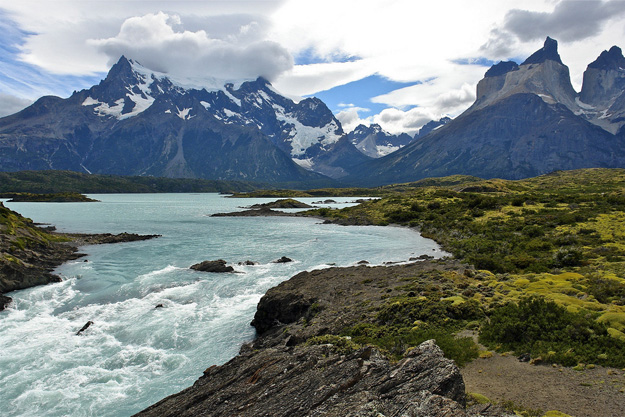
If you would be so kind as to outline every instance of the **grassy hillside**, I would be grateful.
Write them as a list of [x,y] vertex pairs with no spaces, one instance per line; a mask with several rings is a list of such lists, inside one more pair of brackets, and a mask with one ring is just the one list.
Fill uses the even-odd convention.
[[[531,179],[516,181],[493,180],[449,182],[439,179],[432,186],[416,187],[410,185],[394,186],[395,192],[378,200],[339,210],[323,209],[310,211],[346,224],[400,224],[418,228],[424,236],[434,239],[458,259],[476,267],[465,274],[450,273],[440,278],[444,284],[407,286],[406,294],[390,300],[373,329],[356,329],[351,333],[368,341],[387,338],[390,327],[395,334],[415,321],[435,322],[445,316],[450,323],[461,313],[453,311],[462,307],[476,318],[482,310],[485,319],[481,321],[481,341],[493,349],[530,353],[544,361],[575,365],[579,362],[624,367],[625,360],[625,169],[590,169],[555,173]],[[442,313],[432,306],[442,299],[449,300],[449,309]]]

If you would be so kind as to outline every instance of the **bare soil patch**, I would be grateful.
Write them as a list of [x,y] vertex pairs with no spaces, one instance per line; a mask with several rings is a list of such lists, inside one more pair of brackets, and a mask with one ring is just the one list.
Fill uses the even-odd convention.
[[625,417],[625,371],[618,369],[599,367],[578,371],[566,367],[546,365],[531,365],[526,362],[520,362],[514,355],[504,356],[496,354],[490,358],[480,358],[468,364],[461,370],[466,386],[466,391],[481,394],[496,402],[511,401],[518,405],[532,409],[540,409],[544,411],[557,410],[575,417]]

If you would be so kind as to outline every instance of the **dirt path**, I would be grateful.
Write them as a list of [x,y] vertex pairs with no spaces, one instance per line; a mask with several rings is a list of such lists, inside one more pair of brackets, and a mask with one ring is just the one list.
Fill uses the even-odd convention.
[[549,365],[532,365],[520,362],[513,356],[495,355],[491,358],[477,359],[461,369],[467,392],[481,394],[496,402],[508,400],[529,409],[557,410],[575,417],[625,417],[625,371],[617,369],[599,367],[577,371],[570,368],[559,367],[555,368]]

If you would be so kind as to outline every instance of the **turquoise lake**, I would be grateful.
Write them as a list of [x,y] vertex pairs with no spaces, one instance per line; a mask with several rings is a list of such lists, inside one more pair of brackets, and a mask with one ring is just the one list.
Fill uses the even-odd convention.
[[[102,201],[95,203],[4,203],[10,208],[37,222],[55,225],[58,231],[84,233],[120,233],[161,234],[160,238],[139,242],[80,247],[87,256],[63,265],[56,270],[63,282],[10,293],[15,302],[0,315],[0,401],[5,416],[128,416],[190,385],[211,365],[224,363],[237,354],[241,344],[254,339],[255,331],[249,324],[254,315],[258,301],[267,290],[301,271],[335,266],[351,266],[362,260],[375,264],[406,261],[423,253],[437,257],[445,256],[436,243],[409,229],[392,227],[323,225],[319,220],[302,218],[210,217],[212,213],[241,210],[240,206],[271,201],[276,199],[235,199],[216,194],[119,194],[89,196]],[[193,263],[224,258],[239,274],[218,274],[197,272],[189,269]],[[344,207],[356,198],[334,198],[338,203],[321,206]],[[271,262],[285,255],[295,261],[281,265]],[[75,333],[88,321],[95,323],[80,336]],[[260,265],[238,266],[237,262],[254,260]],[[303,198],[298,200],[311,203],[320,198]]]

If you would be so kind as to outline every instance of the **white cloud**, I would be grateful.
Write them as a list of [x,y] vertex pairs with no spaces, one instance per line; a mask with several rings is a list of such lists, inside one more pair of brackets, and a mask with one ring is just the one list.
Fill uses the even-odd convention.
[[309,95],[351,82],[359,80],[375,73],[367,62],[363,60],[348,62],[326,63],[293,66],[291,70],[283,73],[273,84],[280,91],[299,96]]
[[[221,40],[229,44],[239,46],[241,50],[231,53],[239,58],[246,53],[261,52],[265,51],[261,45],[250,46],[255,42],[264,40],[270,23],[266,16],[280,6],[284,0],[251,0],[226,2],[213,0],[201,1],[190,0],[172,1],[146,0],[138,1],[116,0],[99,1],[67,0],[44,1],[36,0],[24,0],[16,1],[0,0],[0,13],[5,14],[29,34],[20,46],[20,59],[51,73],[67,75],[91,75],[107,71],[110,67],[110,58],[95,46],[91,39],[113,39],[119,34],[121,25],[128,19],[139,18],[162,11],[175,10],[170,15],[180,16],[180,25],[173,18],[170,22],[175,32],[199,33],[205,31],[209,39]],[[193,54],[192,48],[188,53]]]
[[20,111],[31,104],[32,104],[32,100],[25,99],[4,93],[0,93],[0,117],[2,117],[13,114]]
[[341,123],[346,133],[351,132],[360,124],[367,126],[374,124],[378,124],[386,131],[393,134],[407,133],[411,135],[416,134],[423,125],[432,120],[439,120],[445,114],[434,113],[426,109],[417,107],[406,111],[395,108],[388,108],[375,115],[371,115],[361,119],[361,113],[369,112],[369,109],[357,107],[351,107],[339,112],[336,116]]
[[355,129],[358,125],[362,124],[368,126],[373,122],[373,116],[368,116],[370,117],[361,120],[360,113],[370,112],[370,110],[366,108],[357,107],[352,105],[352,106],[347,105],[345,110],[341,110],[336,116],[340,122],[345,132],[348,133]]
[[[228,40],[211,38],[205,30],[189,31],[183,29],[183,21],[179,16],[160,13],[129,18],[123,23],[117,36],[105,39],[94,40],[90,42],[110,58],[110,62],[116,61],[121,55],[133,58],[149,68],[158,71],[188,77],[209,76],[221,79],[235,79],[254,78],[262,76],[272,81],[281,73],[291,68],[294,62],[288,51],[275,42],[265,40],[248,42],[238,42],[237,34],[232,34]],[[255,21],[239,28],[239,33],[245,37],[249,31],[254,31]]]
[[416,134],[423,125],[432,120],[439,120],[444,114],[434,113],[428,109],[417,107],[406,111],[393,108],[385,109],[373,118],[374,122],[378,124],[387,131],[394,134],[405,133],[412,135]]

